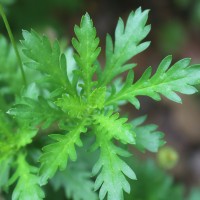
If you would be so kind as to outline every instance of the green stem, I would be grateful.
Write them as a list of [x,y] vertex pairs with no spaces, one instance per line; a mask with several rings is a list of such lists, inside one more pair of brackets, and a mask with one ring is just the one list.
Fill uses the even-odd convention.
[[24,71],[22,62],[17,46],[14,38],[10,27],[6,16],[3,9],[2,5],[0,3],[0,14],[2,17],[6,28],[11,42],[13,46],[18,62],[21,72],[25,87],[27,84],[26,79]]

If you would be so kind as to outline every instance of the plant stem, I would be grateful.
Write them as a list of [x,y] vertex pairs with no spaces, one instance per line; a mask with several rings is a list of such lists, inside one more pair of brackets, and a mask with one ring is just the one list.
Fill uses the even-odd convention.
[[14,49],[18,62],[21,72],[23,81],[25,86],[27,85],[25,73],[24,71],[22,62],[18,49],[14,38],[9,24],[6,16],[3,9],[2,5],[0,3],[0,15],[2,16],[3,20],[4,23],[8,33],[9,37]]

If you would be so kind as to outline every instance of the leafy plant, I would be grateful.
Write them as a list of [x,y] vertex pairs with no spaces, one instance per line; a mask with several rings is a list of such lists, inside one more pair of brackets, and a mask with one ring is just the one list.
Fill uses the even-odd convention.
[[[66,181],[58,177],[59,181],[56,185],[56,176],[53,183],[55,189],[64,185],[68,197],[72,197],[76,200],[85,198],[98,199],[92,189],[99,190],[99,199],[122,200],[124,191],[130,193],[129,179],[136,180],[137,175],[123,158],[128,157],[132,154],[122,146],[130,145],[142,151],[157,152],[158,148],[164,144],[163,135],[155,125],[142,125],[146,118],[142,117],[129,122],[127,117],[120,116],[120,102],[129,102],[139,109],[140,105],[138,96],[148,96],[157,101],[161,100],[161,95],[173,101],[181,103],[181,99],[177,93],[190,94],[197,92],[194,86],[200,82],[200,65],[190,65],[190,59],[186,58],[172,64],[172,56],[168,56],[161,61],[156,72],[152,76],[152,68],[148,67],[139,80],[135,81],[133,69],[137,64],[127,62],[135,56],[143,51],[149,46],[150,42],[142,42],[150,30],[150,25],[146,25],[149,10],[142,11],[140,7],[135,12],[131,12],[125,25],[120,17],[115,32],[114,42],[109,34],[106,38],[106,61],[104,69],[97,60],[101,50],[99,46],[99,39],[96,34],[96,30],[90,17],[87,13],[82,17],[80,25],[74,27],[75,35],[71,42],[75,50],[74,57],[66,57],[66,52],[61,51],[58,41],[51,42],[46,36],[41,36],[33,30],[29,32],[23,30],[22,51],[17,58],[22,60],[25,67],[38,71],[32,84],[29,78],[24,76],[24,87],[20,94],[12,102],[12,106],[6,113],[2,111],[0,123],[0,168],[1,188],[6,189],[15,182],[12,200],[43,199],[45,195],[41,187],[47,184],[59,170],[66,170],[62,178],[66,177]],[[78,167],[72,167],[71,161],[77,161],[77,150],[83,146],[83,138],[90,138],[92,134],[95,139],[89,147],[89,151],[98,151],[98,158],[92,168],[93,179],[89,180],[88,167],[82,170]],[[115,78],[128,70],[128,74],[125,81],[118,85]],[[78,194],[77,184],[84,184],[88,188],[83,187]],[[24,75],[23,67],[16,60],[15,65],[21,66],[22,75]],[[5,79],[9,87],[13,87],[9,79]],[[3,45],[2,51],[6,56],[7,49]],[[13,81],[19,78],[20,74],[13,77]],[[69,65],[73,62],[77,63],[75,67]],[[45,133],[49,134],[50,140],[46,137]],[[0,7],[2,15],[4,10]],[[8,27],[11,38],[12,34]],[[18,52],[16,47],[14,52]],[[9,61],[11,57],[6,57]],[[1,37],[2,41],[6,40]],[[81,191],[83,196],[80,196]]]

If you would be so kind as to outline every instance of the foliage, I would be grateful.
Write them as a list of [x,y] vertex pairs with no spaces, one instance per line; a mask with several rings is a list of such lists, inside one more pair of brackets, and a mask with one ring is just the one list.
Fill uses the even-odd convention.
[[[65,192],[65,196],[70,199],[71,198],[75,200],[86,200],[88,199],[95,200],[99,199],[97,194],[94,190],[94,182],[91,178],[92,173],[88,171],[88,167],[91,167],[91,159],[89,163],[89,164],[85,162],[85,160],[78,159],[76,163],[69,162],[68,166],[64,171],[60,171],[56,173],[56,174],[52,180],[51,183],[54,189],[55,190],[59,190],[57,189],[63,188]],[[83,153],[78,153],[78,155],[84,157]],[[83,195],[83,194],[87,194],[88,195]],[[89,154],[85,155],[88,156],[88,155]]]
[[38,170],[36,167],[31,166],[26,162],[25,157],[24,155],[20,154],[19,153],[17,160],[17,168],[15,172],[9,181],[10,184],[14,182],[18,179],[16,186],[13,192],[12,197],[13,200],[20,199],[33,199],[31,200],[38,199],[43,199],[44,197],[44,193],[40,187],[39,184],[39,179],[37,175],[36,174]]
[[[24,65],[36,74],[34,81],[29,80],[27,86],[17,93],[12,87],[11,81],[16,83],[19,78],[18,74],[11,79],[6,79],[10,92],[16,96],[12,103],[12,107],[6,112],[3,104],[0,126],[0,138],[1,152],[0,164],[1,190],[15,182],[12,198],[23,200],[30,198],[37,200],[45,198],[41,187],[54,177],[54,188],[64,187],[68,197],[72,197],[77,200],[85,198],[79,194],[96,199],[97,197],[92,189],[99,190],[99,199],[120,200],[124,199],[124,192],[131,193],[130,179],[136,180],[137,175],[134,171],[134,167],[130,166],[124,159],[132,154],[124,147],[129,145],[138,149],[143,152],[147,150],[153,152],[157,152],[160,146],[164,145],[163,135],[155,125],[143,125],[145,117],[138,118],[130,122],[119,113],[120,101],[131,102],[136,108],[140,108],[138,97],[142,95],[150,97],[157,101],[161,100],[161,95],[180,104],[181,100],[177,93],[190,94],[197,92],[194,86],[200,82],[200,65],[190,65],[190,59],[183,59],[171,65],[172,56],[168,56],[162,60],[156,72],[152,76],[152,67],[147,68],[140,79],[135,82],[133,69],[137,64],[127,64],[133,57],[143,51],[149,46],[150,42],[142,42],[150,30],[150,26],[146,24],[148,17],[148,10],[144,11],[139,8],[135,12],[131,12],[125,25],[122,19],[119,19],[115,32],[115,41],[108,35],[106,41],[106,64],[102,69],[97,59],[100,52],[99,39],[96,34],[96,30],[90,17],[87,13],[82,17],[80,26],[75,26],[75,35],[71,42],[75,50],[72,58],[68,58],[59,45],[58,41],[51,42],[46,36],[41,36],[34,31],[23,31],[22,50],[21,55]],[[92,165],[92,169],[81,169],[77,167],[72,168],[70,163],[77,160],[77,152],[83,145],[83,138],[92,136],[96,138],[89,147],[90,151],[95,151],[99,152],[97,161]],[[128,71],[128,75],[120,88],[115,87],[115,77]],[[7,52],[7,47],[5,39],[1,37],[2,52]],[[38,150],[42,149],[38,156],[31,153],[33,149]],[[59,171],[63,171],[62,177],[67,177],[66,182],[60,178]],[[72,69],[69,60],[75,62],[77,66]],[[95,184],[89,177],[91,170],[95,180]],[[10,57],[6,56],[3,64],[9,62]],[[79,192],[78,184],[86,186]],[[1,84],[1,92],[5,85]],[[3,75],[8,72],[0,71]],[[15,60],[14,66],[18,66]],[[49,134],[50,140],[45,134]],[[6,108],[11,106],[6,104]]]

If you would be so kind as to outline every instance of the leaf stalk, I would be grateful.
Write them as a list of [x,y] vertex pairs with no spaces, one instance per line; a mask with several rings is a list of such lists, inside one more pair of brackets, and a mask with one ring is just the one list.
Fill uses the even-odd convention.
[[0,15],[1,15],[7,31],[11,42],[13,46],[18,62],[22,76],[22,77],[25,87],[27,84],[25,73],[23,67],[22,61],[17,47],[16,43],[11,30],[9,23],[6,16],[2,5],[0,3]]

